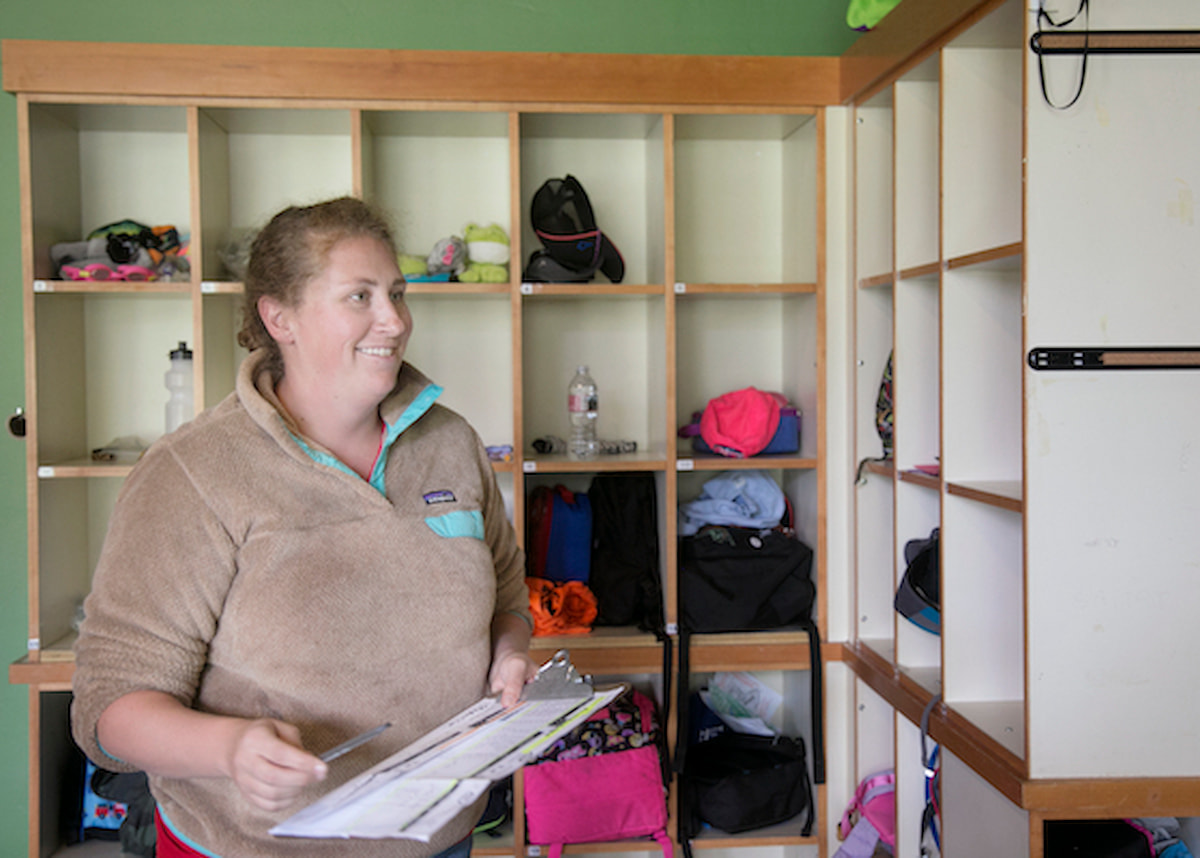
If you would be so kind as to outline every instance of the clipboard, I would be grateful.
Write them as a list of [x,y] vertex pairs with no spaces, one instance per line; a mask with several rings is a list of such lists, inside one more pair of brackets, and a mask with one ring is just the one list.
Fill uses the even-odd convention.
[[541,666],[516,705],[506,710],[495,697],[484,697],[421,738],[347,782],[272,828],[270,834],[281,837],[324,838],[412,839],[427,843],[437,832],[488,791],[491,785],[538,758],[551,744],[628,690],[626,684],[596,692],[589,679],[577,674],[567,650],[561,650]]

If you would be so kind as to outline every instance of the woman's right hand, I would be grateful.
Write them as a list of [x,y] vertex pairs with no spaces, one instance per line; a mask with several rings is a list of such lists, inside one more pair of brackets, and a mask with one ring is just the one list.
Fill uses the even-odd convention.
[[270,718],[249,719],[198,712],[162,691],[138,690],[116,699],[99,717],[96,739],[109,756],[151,774],[171,778],[230,778],[245,798],[256,806],[270,812],[280,811],[292,803],[306,786],[325,779],[328,765],[301,746],[299,729],[294,725]]
[[327,773],[327,764],[301,747],[299,730],[293,725],[273,719],[245,721],[234,734],[227,764],[229,775],[245,798],[259,808],[271,812],[279,811],[289,806],[306,786],[324,779]]

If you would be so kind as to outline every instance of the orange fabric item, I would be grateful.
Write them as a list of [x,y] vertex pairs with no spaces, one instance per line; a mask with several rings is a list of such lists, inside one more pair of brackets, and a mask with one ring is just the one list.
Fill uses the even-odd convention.
[[590,632],[597,615],[597,602],[595,596],[587,586],[580,581],[555,582],[541,578],[527,577],[526,582],[530,596],[530,606],[534,624],[533,636],[584,634]]

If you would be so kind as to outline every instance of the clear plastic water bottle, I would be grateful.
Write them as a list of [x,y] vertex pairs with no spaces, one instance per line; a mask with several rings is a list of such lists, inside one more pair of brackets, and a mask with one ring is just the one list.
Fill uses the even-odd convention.
[[590,374],[588,366],[578,366],[568,388],[568,413],[570,426],[568,444],[568,456],[573,459],[595,459],[599,451],[596,428],[598,409],[598,392],[596,384]]
[[170,433],[194,416],[193,383],[193,353],[187,346],[186,341],[180,341],[178,347],[169,353],[170,368],[165,375],[165,382],[169,395],[165,410],[165,432]]

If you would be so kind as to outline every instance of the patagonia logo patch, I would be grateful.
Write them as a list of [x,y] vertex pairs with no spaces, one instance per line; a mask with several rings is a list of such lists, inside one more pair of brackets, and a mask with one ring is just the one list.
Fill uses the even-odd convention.
[[423,498],[426,504],[430,505],[442,503],[455,502],[456,498],[452,491],[448,490],[439,490],[424,494]]

